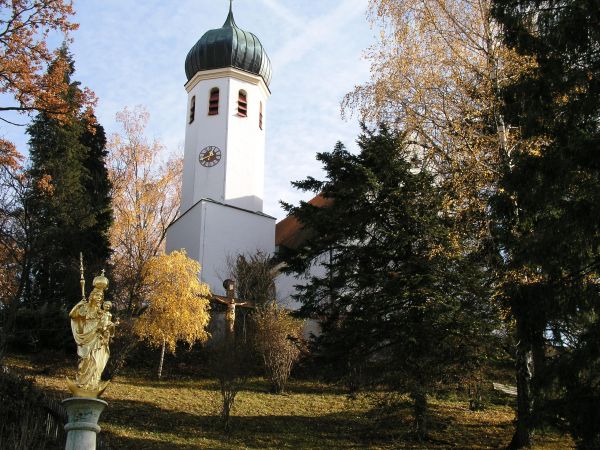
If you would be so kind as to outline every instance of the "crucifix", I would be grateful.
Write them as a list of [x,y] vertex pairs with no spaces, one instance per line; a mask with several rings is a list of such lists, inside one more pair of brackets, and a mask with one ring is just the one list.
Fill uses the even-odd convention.
[[235,282],[229,278],[223,282],[223,286],[226,291],[226,296],[213,295],[212,300],[219,303],[226,305],[227,309],[226,314],[226,318],[228,337],[232,338],[234,335],[236,306],[253,308],[251,302],[235,298]]

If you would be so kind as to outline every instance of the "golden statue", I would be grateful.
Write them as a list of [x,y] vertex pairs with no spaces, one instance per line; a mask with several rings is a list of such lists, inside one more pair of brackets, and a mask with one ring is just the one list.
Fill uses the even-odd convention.
[[87,301],[85,297],[85,282],[83,278],[83,263],[81,263],[81,270],[82,300],[74,306],[70,313],[72,331],[77,347],[77,353],[79,358],[77,375],[75,382],[68,380],[68,388],[75,396],[97,398],[104,392],[108,383],[101,383],[101,376],[110,355],[109,346],[110,339],[114,336],[115,327],[118,323],[113,323],[110,311],[111,302],[104,302],[104,292],[108,286],[108,280],[103,273],[93,279],[93,288]]

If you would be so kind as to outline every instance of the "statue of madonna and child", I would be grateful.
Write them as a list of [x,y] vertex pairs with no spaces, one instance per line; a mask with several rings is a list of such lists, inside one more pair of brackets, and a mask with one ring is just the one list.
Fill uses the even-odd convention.
[[81,261],[81,276],[82,298],[72,309],[70,314],[72,333],[77,346],[78,362],[78,368],[75,382],[67,379],[69,390],[77,397],[98,398],[105,390],[108,382],[102,383],[101,377],[110,356],[109,343],[115,332],[115,328],[119,321],[112,322],[111,302],[104,300],[104,293],[108,286],[108,280],[103,273],[93,279],[93,288],[87,300],[85,296],[85,281],[83,277],[83,261]]

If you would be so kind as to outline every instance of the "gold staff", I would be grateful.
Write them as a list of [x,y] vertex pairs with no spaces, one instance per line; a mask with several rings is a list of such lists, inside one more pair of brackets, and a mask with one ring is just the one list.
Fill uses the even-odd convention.
[[81,251],[80,253],[80,282],[82,293],[82,300],[86,301],[85,300],[85,282],[84,273],[83,256]]

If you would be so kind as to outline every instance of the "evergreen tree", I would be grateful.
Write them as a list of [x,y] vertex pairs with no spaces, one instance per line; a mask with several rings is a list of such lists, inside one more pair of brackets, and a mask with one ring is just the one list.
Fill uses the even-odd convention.
[[34,181],[30,195],[36,240],[33,245],[31,266],[32,270],[31,286],[26,300],[32,307],[47,303],[60,308],[67,308],[81,296],[79,285],[79,253],[83,252],[88,278],[106,266],[110,253],[108,232],[112,219],[110,188],[105,161],[107,155],[104,129],[83,105],[83,92],[78,82],[71,80],[74,73],[74,61],[64,46],[59,56],[67,62],[64,77],[69,86],[67,97],[71,108],[68,122],[58,121],[44,113],[39,113],[28,128],[31,163],[30,173]]
[[478,367],[487,353],[496,316],[489,302],[485,271],[459,252],[454,252],[450,237],[449,219],[442,215],[442,193],[427,170],[416,170],[410,163],[411,152],[401,136],[382,127],[377,133],[366,130],[359,140],[360,154],[352,155],[339,142],[331,153],[319,153],[316,158],[323,163],[326,176],[325,182],[310,178],[293,184],[299,189],[319,193],[329,206],[319,207],[303,202],[298,206],[284,205],[302,223],[306,231],[306,240],[298,249],[283,252],[289,272],[303,274],[315,264],[325,269],[314,271],[307,285],[300,287],[299,299],[303,304],[303,313],[322,318],[321,351],[332,365],[339,369],[363,374],[367,381],[387,384],[390,388],[409,393],[413,401],[416,436],[423,439],[427,434],[427,398],[441,382],[450,382]]
[[[599,418],[600,414],[598,367],[600,363],[598,332],[600,325],[600,292],[598,281],[600,274],[600,66],[600,4],[593,0],[558,0],[547,2],[532,0],[496,1],[494,14],[502,24],[506,43],[522,54],[535,58],[538,67],[505,86],[506,115],[510,123],[518,124],[523,141],[514,151],[512,168],[502,181],[494,210],[498,225],[498,237],[512,272],[526,275],[507,282],[504,291],[516,322],[522,364],[519,373],[519,425],[513,441],[513,447],[522,447],[530,444],[532,430],[541,419],[553,419],[562,412],[580,448],[598,448],[600,444]],[[550,358],[547,350],[551,345],[556,349]],[[552,390],[553,382],[558,380],[560,389]]]

